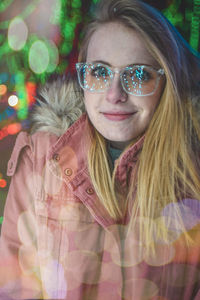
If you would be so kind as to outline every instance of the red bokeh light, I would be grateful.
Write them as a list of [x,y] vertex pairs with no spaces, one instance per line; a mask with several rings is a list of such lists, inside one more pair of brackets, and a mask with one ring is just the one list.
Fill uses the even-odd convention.
[[0,188],[5,188],[7,185],[7,183],[5,179],[0,179]]

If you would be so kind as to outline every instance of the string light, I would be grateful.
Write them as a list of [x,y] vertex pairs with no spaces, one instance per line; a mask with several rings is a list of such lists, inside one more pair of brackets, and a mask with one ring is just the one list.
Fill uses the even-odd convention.
[[[69,8],[69,5],[66,0],[61,0],[61,8],[60,23],[61,33],[64,38],[64,39],[60,47],[60,53],[64,55],[68,55],[72,50],[73,46],[73,41],[75,37],[75,31],[77,24],[81,23],[82,22],[82,18],[81,9],[80,11],[81,5],[82,5],[80,0],[73,0],[71,3],[71,7]],[[69,10],[70,8],[70,13],[69,15]]]

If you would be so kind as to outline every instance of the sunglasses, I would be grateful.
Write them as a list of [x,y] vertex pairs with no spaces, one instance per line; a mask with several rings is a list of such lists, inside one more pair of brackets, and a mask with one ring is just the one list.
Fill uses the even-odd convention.
[[112,83],[115,74],[119,74],[122,87],[127,94],[138,96],[148,96],[153,94],[157,89],[160,77],[164,75],[164,70],[162,69],[157,70],[151,66],[143,65],[131,65],[121,69],[117,68],[111,68],[105,64],[99,63],[76,63],[76,68],[78,76],[79,83],[82,89],[95,93],[101,93],[105,92],[109,88]]

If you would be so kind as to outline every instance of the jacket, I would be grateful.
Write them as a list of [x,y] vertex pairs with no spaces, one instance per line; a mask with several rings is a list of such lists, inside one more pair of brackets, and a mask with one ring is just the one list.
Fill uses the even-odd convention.
[[[182,203],[185,225],[195,242],[187,249],[182,234],[174,224],[173,206],[165,207],[163,215],[171,215],[171,222],[169,228],[171,240],[168,244],[158,241],[155,256],[150,256],[146,254],[144,245],[137,241],[137,232],[127,232],[126,222],[116,223],[109,215],[101,203],[92,184],[87,167],[88,139],[88,119],[82,105],[80,95],[74,93],[71,83],[66,84],[58,80],[51,85],[46,87],[42,92],[43,100],[37,108],[34,117],[35,122],[34,133],[30,135],[25,132],[19,134],[10,160],[8,164],[8,173],[12,178],[6,203],[1,236],[0,261],[0,299],[54,299],[79,300],[200,300],[200,207],[199,200],[191,199],[183,199]],[[118,181],[122,188],[127,184],[127,174],[134,169],[142,147],[144,136],[139,141],[119,157],[116,175]],[[157,224],[161,219],[154,220],[155,232]]]

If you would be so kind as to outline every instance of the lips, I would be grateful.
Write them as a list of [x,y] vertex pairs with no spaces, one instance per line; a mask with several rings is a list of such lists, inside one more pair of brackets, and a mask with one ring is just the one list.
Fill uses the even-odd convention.
[[137,112],[130,112],[132,113],[128,112],[103,112],[102,115],[103,113],[104,117],[110,120],[115,121],[121,121],[129,118]]

